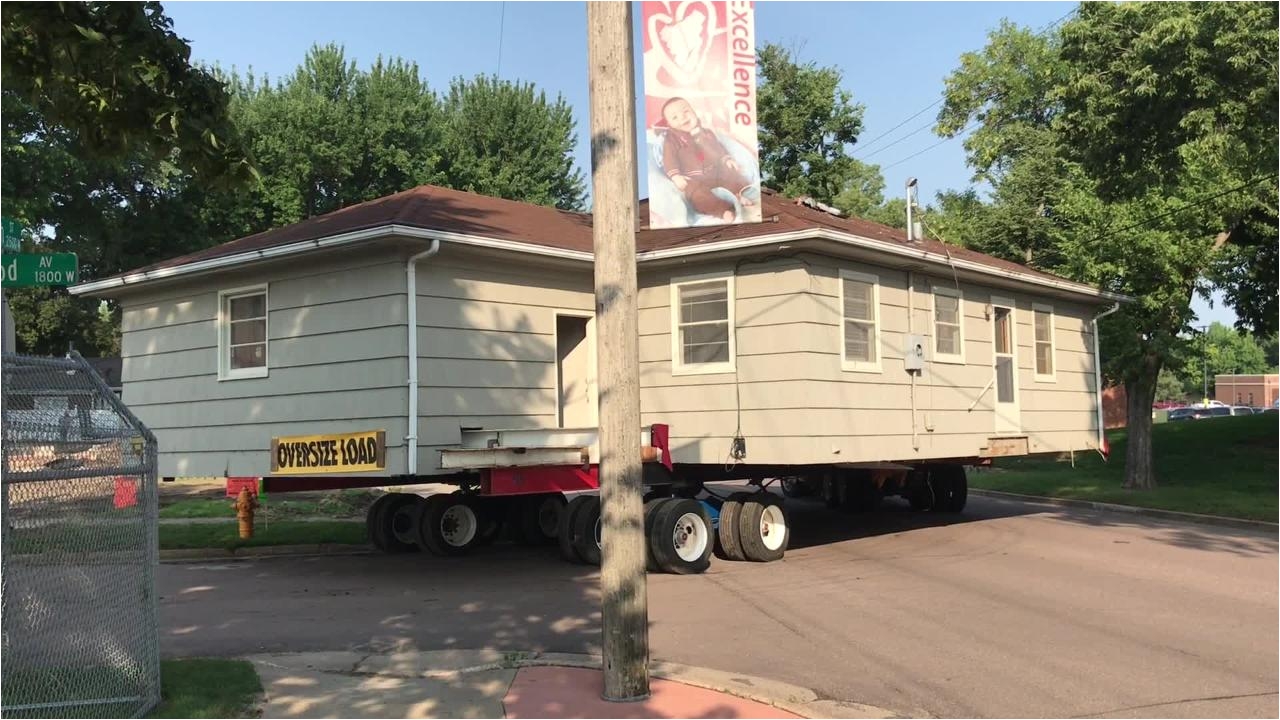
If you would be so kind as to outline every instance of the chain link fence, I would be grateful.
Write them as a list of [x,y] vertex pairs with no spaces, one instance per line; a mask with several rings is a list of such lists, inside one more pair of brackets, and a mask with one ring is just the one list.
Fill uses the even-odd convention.
[[0,709],[5,717],[127,717],[143,715],[157,704],[160,696],[157,615],[154,573],[157,561],[157,453],[155,438],[123,405],[84,359],[74,353],[66,359],[3,355],[3,491],[0,495],[0,565],[2,652],[0,659]]

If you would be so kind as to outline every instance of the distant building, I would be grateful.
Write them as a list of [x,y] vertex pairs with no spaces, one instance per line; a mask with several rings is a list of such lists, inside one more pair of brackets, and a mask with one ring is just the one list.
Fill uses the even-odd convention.
[[1253,375],[1215,375],[1215,399],[1227,404],[1254,407],[1271,407],[1280,395],[1280,374],[1257,374]]

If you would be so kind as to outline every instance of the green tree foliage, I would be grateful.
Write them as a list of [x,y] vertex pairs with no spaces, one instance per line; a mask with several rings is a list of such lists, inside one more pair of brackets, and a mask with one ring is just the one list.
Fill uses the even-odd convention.
[[443,101],[444,131],[442,170],[450,186],[479,193],[575,210],[582,208],[585,200],[585,178],[574,169],[571,153],[575,142],[575,124],[570,106],[560,97],[552,101],[530,84],[502,81],[495,78],[481,76],[469,81],[455,79]]
[[905,227],[905,202],[886,203],[883,194],[885,183],[878,166],[862,162],[852,157],[851,152],[862,129],[864,106],[853,101],[852,94],[841,87],[842,75],[838,68],[798,62],[789,50],[770,43],[759,51],[758,125],[761,167],[765,183],[788,196],[808,196],[837,208],[848,214],[900,227]]
[[[992,200],[967,240],[977,248],[1134,296],[1137,300],[1102,324],[1106,376],[1125,383],[1130,405],[1126,486],[1143,488],[1155,486],[1150,450],[1150,409],[1161,368],[1187,356],[1191,293],[1207,291],[1207,282],[1232,253],[1223,246],[1275,247],[1275,225],[1259,221],[1275,214],[1277,149],[1276,4],[1133,3],[1084,5],[1056,34],[1040,35],[1007,24],[994,31],[984,52],[966,54],[947,83],[947,100],[938,122],[939,133],[952,136],[971,123],[979,125],[965,145],[977,178],[992,183]],[[1241,282],[1235,300],[1267,296]]]
[[176,159],[179,164],[198,170],[208,179],[251,171],[251,164],[240,151],[226,116],[227,95],[213,75],[189,64],[190,46],[172,32],[172,21],[164,15],[160,3],[78,2],[39,3],[15,2],[0,6],[1,68],[4,90],[23,98],[35,111],[77,138],[81,157],[91,156],[111,160],[128,156],[155,159]]
[[1186,395],[1196,397],[1203,395],[1206,372],[1210,398],[1214,394],[1215,376],[1234,374],[1261,374],[1273,371],[1274,365],[1269,362],[1267,343],[1248,332],[1240,332],[1216,322],[1190,340],[1192,345],[1177,375]]
[[1157,379],[1155,398],[1156,402],[1183,401],[1187,396],[1187,391],[1184,380],[1169,368],[1162,368]]

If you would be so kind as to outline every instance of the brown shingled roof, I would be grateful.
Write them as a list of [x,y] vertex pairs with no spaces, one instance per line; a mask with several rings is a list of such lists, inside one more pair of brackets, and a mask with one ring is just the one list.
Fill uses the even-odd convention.
[[[588,253],[592,250],[591,215],[427,185],[387,196],[140,268],[118,276],[165,268],[175,268],[192,263],[389,225],[396,225],[479,236]],[[657,230],[647,229],[647,201],[641,204],[642,228],[637,235],[637,250],[641,252],[707,244],[807,229],[826,229],[962,258],[995,268],[1054,278],[1019,264],[932,240],[912,245],[901,230],[857,218],[841,218],[766,190],[762,195],[764,223]]]

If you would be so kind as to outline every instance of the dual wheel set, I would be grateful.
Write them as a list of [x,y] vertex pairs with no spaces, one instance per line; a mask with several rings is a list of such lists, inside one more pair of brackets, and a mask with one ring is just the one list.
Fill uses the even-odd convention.
[[[603,523],[600,500],[597,495],[580,495],[567,502],[560,493],[510,497],[485,497],[459,493],[431,495],[425,498],[409,493],[390,493],[378,499],[368,510],[366,521],[371,541],[380,551],[394,553],[422,550],[443,556],[458,556],[498,538],[504,532],[521,544],[558,544],[561,556],[572,562],[600,565]],[[787,517],[779,498],[767,492],[736,493],[723,500],[713,497],[704,501],[681,497],[657,497],[645,501],[644,515],[647,564],[650,570],[675,574],[698,574],[708,569],[713,552],[726,559],[765,562],[782,558],[790,541]]]

